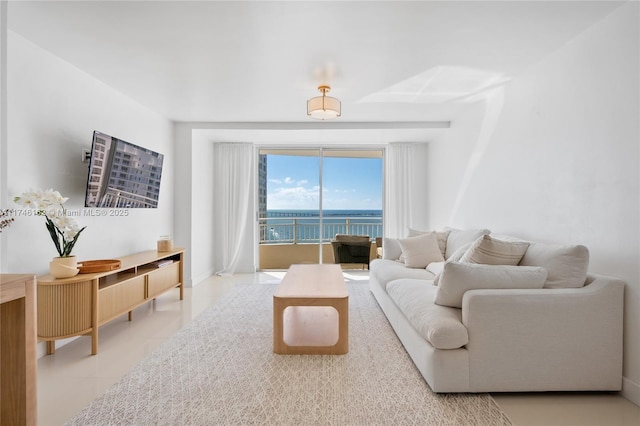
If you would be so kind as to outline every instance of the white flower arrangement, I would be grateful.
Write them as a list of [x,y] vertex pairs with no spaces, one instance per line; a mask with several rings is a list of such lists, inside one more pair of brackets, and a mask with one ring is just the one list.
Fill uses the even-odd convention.
[[30,190],[14,198],[14,202],[28,208],[32,208],[37,210],[36,214],[45,217],[47,228],[60,257],[70,257],[73,249],[81,233],[87,226],[80,228],[74,220],[66,214],[66,210],[63,205],[69,198],[63,197],[59,192],[50,189],[45,191],[39,190]]

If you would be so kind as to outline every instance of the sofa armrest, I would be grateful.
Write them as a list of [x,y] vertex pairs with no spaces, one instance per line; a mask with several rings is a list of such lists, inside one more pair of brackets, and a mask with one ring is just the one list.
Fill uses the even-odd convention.
[[[472,290],[464,293],[462,309],[462,319],[469,332],[470,386],[474,391],[565,390],[617,390],[621,388],[622,377],[624,281],[602,276],[589,275],[585,286],[581,288],[564,289]],[[474,384],[483,388],[474,390]]]

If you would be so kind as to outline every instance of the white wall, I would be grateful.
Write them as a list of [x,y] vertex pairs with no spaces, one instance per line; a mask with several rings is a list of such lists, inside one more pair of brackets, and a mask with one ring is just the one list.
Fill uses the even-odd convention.
[[215,195],[212,189],[214,185],[214,144],[200,132],[193,130],[192,143],[192,189],[194,196],[192,200],[192,212],[191,216],[192,228],[192,246],[198,248],[192,252],[192,278],[194,285],[214,274],[215,245],[214,232],[214,209]]
[[640,405],[640,236],[639,61],[638,2],[629,2],[502,88],[489,95],[486,103],[470,105],[445,136],[431,145],[429,151],[431,228],[448,224],[466,227],[484,226],[498,233],[507,233],[535,240],[570,244],[581,243],[590,248],[592,272],[620,277],[628,282],[625,295],[625,349],[623,395]]
[[[6,183],[7,179],[7,141],[7,127],[6,123],[7,119],[7,102],[6,98],[7,84],[7,72],[6,68],[7,62],[7,2],[1,1],[0,4],[0,209],[10,208],[6,205],[7,191],[7,187]],[[0,233],[0,271],[5,271],[7,262],[4,254],[7,249],[6,239]]]
[[213,229],[215,221],[213,210],[215,199],[215,194],[212,190],[213,186],[213,176],[214,144],[198,128],[199,124],[189,123],[176,123],[174,135],[176,150],[176,173],[175,177],[176,193],[174,239],[177,244],[186,248],[184,273],[186,285],[190,287],[211,276],[215,271],[215,242]]
[[[83,202],[89,164],[81,162],[81,150],[90,148],[93,129],[97,130],[165,154],[158,209],[126,209],[127,217],[102,216],[98,217],[83,216],[76,218],[78,223],[88,227],[81,236],[74,251],[80,260],[115,257],[155,248],[158,236],[173,233],[173,184],[174,157],[172,123],[161,116],[141,106],[108,86],[12,32],[8,33],[8,86],[7,193],[1,204],[19,207],[12,203],[13,197],[30,188],[54,188],[70,198],[65,206],[84,215]],[[3,271],[42,274],[48,272],[48,262],[57,254],[41,217],[18,217],[15,224],[2,233],[8,248],[3,258]]]
[[174,196],[175,203],[174,208],[174,245],[187,248],[184,257],[185,262],[183,271],[184,275],[185,285],[190,287],[194,284],[192,278],[192,225],[191,213],[193,209],[192,201],[192,129],[190,125],[182,123],[175,123],[174,128],[175,160],[175,186],[176,190]]

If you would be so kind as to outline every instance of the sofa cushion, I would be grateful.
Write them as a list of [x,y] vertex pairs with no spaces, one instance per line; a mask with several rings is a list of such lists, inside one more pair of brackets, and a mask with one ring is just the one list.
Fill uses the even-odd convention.
[[388,238],[384,237],[382,247],[383,249],[382,258],[390,260],[398,260],[402,254],[402,250],[398,239],[392,238]]
[[506,241],[494,238],[489,235],[483,235],[471,244],[471,245],[460,260],[462,262],[481,264],[500,265],[510,265],[514,266],[518,265],[530,244],[529,242],[522,242]]
[[463,230],[451,228],[444,228],[449,231],[446,247],[445,258],[448,260],[452,254],[461,247],[467,244],[476,241],[480,237],[484,235],[490,234],[490,230],[486,229],[479,229]]
[[455,262],[447,262],[439,278],[434,302],[439,305],[461,308],[463,296],[466,291],[476,289],[530,289],[543,288],[547,275],[546,269],[540,267],[503,265],[490,265]]
[[400,279],[388,283],[386,288],[388,294],[405,316],[414,329],[434,347],[438,349],[455,349],[467,345],[469,338],[467,330],[461,320],[461,310],[437,305],[432,302],[436,289],[429,281],[410,279]]
[[[446,252],[446,246],[448,237],[450,230],[444,230],[442,231],[435,231],[436,233],[439,248],[444,258]],[[408,237],[412,237],[421,235],[433,231],[427,231],[417,230],[409,227]]]
[[586,246],[581,245],[565,246],[532,242],[527,250],[520,263],[523,266],[539,266],[545,268],[548,274],[544,287],[547,288],[578,288],[584,286],[586,278],[589,261],[589,252]]
[[435,275],[425,269],[409,268],[402,263],[396,261],[385,259],[374,259],[370,264],[370,279],[374,280],[384,288],[388,282],[398,279],[407,278],[429,280],[429,284],[431,285]]
[[425,268],[430,263],[444,261],[443,257],[438,246],[437,237],[435,231],[417,236],[399,240],[405,265],[412,268]]

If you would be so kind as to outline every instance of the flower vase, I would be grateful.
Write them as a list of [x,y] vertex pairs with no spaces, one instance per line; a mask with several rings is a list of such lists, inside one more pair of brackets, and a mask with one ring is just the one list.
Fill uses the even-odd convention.
[[50,274],[56,278],[69,278],[74,276],[78,274],[79,270],[77,267],[77,260],[76,256],[71,256],[67,257],[56,257],[49,263]]

